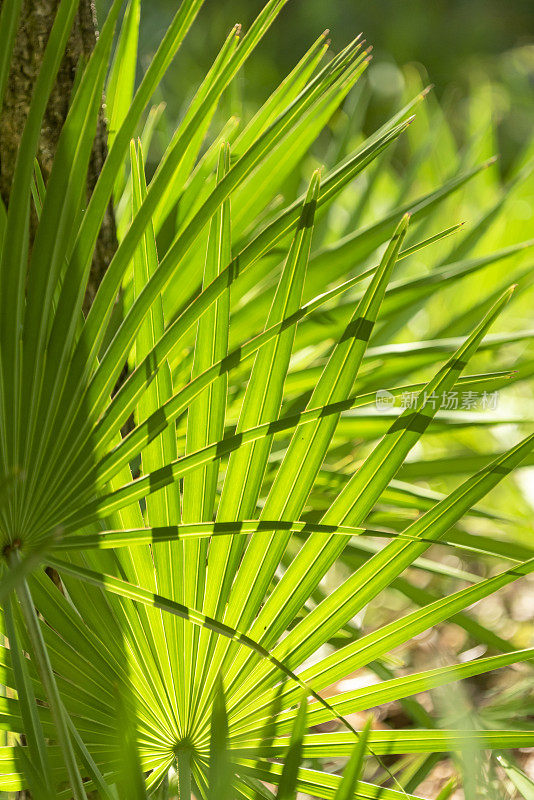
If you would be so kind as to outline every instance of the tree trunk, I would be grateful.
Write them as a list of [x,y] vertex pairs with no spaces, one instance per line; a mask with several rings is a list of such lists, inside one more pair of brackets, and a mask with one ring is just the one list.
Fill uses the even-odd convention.
[[[7,208],[13,178],[16,156],[30,104],[33,90],[58,5],[60,0],[23,0],[21,13],[6,91],[0,116],[0,194]],[[51,171],[60,133],[68,112],[77,68],[81,61],[86,62],[96,42],[97,34],[95,11],[92,0],[80,0],[64,57],[60,66],[56,82],[47,107],[42,126],[38,154],[38,161],[46,184]],[[101,280],[117,247],[117,241],[113,210],[110,203],[103,222],[94,255],[83,310],[88,310]],[[87,176],[87,191],[89,197],[95,185],[107,154],[107,137],[104,104],[102,104]],[[34,214],[31,224],[31,241],[35,231],[36,219]]]

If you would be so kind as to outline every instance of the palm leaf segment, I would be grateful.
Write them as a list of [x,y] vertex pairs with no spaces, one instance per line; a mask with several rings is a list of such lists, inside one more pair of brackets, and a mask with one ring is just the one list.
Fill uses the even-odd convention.
[[[197,790],[207,793],[212,706],[222,676],[236,793],[249,798],[260,780],[333,798],[339,778],[290,765],[284,772],[270,760],[296,751],[305,758],[349,754],[358,737],[345,714],[533,657],[530,650],[507,652],[472,663],[389,680],[370,690],[342,693],[327,702],[319,692],[359,667],[371,664],[414,636],[531,571],[533,554],[524,547],[512,568],[453,593],[444,602],[427,599],[393,625],[354,639],[350,620],[454,528],[468,511],[532,451],[531,437],[485,465],[448,497],[426,496],[405,483],[404,496],[426,513],[403,530],[394,524],[373,533],[391,539],[326,597],[320,583],[336,560],[351,555],[406,457],[437,416],[423,396],[450,392],[456,385],[492,388],[509,376],[508,372],[462,375],[511,293],[496,293],[486,315],[468,317],[471,335],[454,343],[449,359],[427,382],[414,379],[420,366],[432,365],[451,339],[419,344],[419,360],[402,362],[385,341],[379,356],[384,378],[420,391],[418,404],[392,420],[379,415],[369,436],[361,409],[369,402],[374,362],[371,335],[382,343],[400,319],[409,319],[433,293],[503,258],[521,258],[522,245],[483,258],[446,260],[425,277],[390,281],[398,261],[450,234],[458,226],[405,242],[409,226],[434,224],[444,201],[481,171],[475,166],[364,226],[364,205],[353,216],[346,236],[334,245],[328,239],[329,212],[345,197],[357,175],[386,159],[422,94],[324,173],[316,171],[301,197],[287,189],[302,157],[366,69],[368,56],[358,39],[323,65],[327,44],[320,38],[247,126],[230,120],[206,151],[200,150],[220,98],[285,3],[271,0],[243,38],[234,28],[196,94],[147,188],[143,152],[150,144],[154,111],[138,143],[131,142],[151,96],[200,8],[201,0],[185,0],[128,107],[117,90],[118,70],[123,64],[125,85],[133,87],[139,3],[131,0],[107,88],[113,129],[109,155],[88,207],[84,209],[85,176],[120,3],[115,1],[78,86],[46,189],[33,170],[40,122],[77,4],[61,1],[19,153],[9,208],[4,216],[1,268],[1,522],[3,629],[10,642],[0,648],[1,682],[19,693],[0,699],[2,729],[27,736],[27,747],[1,747],[0,790],[54,791],[67,779],[74,797],[86,797],[86,777],[105,798],[124,772],[124,753],[137,753],[151,791],[175,764],[187,763]],[[367,732],[354,756],[427,751],[523,746],[529,737],[521,732],[410,732]],[[104,210],[114,194],[121,242],[86,320],[80,314],[91,256]],[[369,442],[360,468],[339,472],[325,506],[318,501],[329,461],[353,439]],[[297,707],[303,687],[312,698],[307,722],[342,721],[343,733],[305,735]],[[403,790],[357,781],[353,796],[362,798],[407,796]],[[342,631],[350,640],[303,671],[301,666]],[[116,716],[120,712],[137,731],[130,749],[117,736]],[[172,242],[159,253],[158,233],[173,213],[176,217]],[[29,259],[27,219],[33,201],[40,220]],[[0,34],[6,49],[12,44],[12,19],[1,17]],[[61,591],[41,569],[44,563],[60,572]],[[287,206],[268,208],[278,191],[287,197]],[[387,246],[377,267],[370,258],[382,243]],[[452,544],[478,547],[462,532]],[[112,394],[126,361],[130,375]],[[124,437],[120,429],[132,414],[134,428]],[[119,292],[125,314],[113,313]]]

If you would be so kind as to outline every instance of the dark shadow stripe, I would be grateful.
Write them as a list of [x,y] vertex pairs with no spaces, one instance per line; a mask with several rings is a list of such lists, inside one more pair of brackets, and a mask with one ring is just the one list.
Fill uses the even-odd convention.
[[432,417],[429,417],[417,411],[406,416],[402,415],[393,422],[388,431],[388,434],[400,431],[411,431],[423,434],[426,430],[428,426],[432,421]]
[[356,339],[365,342],[369,342],[374,325],[374,321],[367,319],[364,317],[359,317],[352,320],[347,326],[340,340],[340,344],[349,339]]
[[299,220],[297,226],[297,230],[301,230],[307,228],[312,228],[314,221],[314,217],[317,205],[316,199],[314,199],[304,203]]
[[468,362],[458,358],[452,359],[446,364],[446,368],[449,369],[462,370],[466,367]]
[[515,466],[508,467],[501,464],[496,464],[488,466],[485,470],[480,471],[487,474],[499,474],[505,476],[512,472],[515,468]]

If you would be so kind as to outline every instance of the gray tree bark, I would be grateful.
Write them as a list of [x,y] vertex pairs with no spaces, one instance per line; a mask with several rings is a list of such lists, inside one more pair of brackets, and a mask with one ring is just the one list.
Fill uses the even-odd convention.
[[[0,194],[7,208],[17,152],[30,105],[33,89],[60,0],[23,0],[21,14],[6,91],[0,116]],[[95,45],[97,37],[96,16],[92,0],[79,0],[79,5],[64,57],[44,117],[39,145],[38,160],[45,182],[50,175],[60,133],[68,112],[76,71],[79,64],[87,61]],[[86,313],[90,306],[100,282],[117,247],[116,231],[113,210],[110,203],[103,221],[93,259],[84,305]],[[93,190],[107,154],[107,134],[104,101],[100,113],[87,178],[88,198]],[[36,219],[34,214],[31,224],[31,238],[35,230]]]

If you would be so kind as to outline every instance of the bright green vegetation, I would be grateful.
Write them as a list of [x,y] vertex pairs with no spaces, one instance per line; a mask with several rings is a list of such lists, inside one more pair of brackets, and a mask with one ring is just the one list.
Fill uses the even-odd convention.
[[[201,0],[185,0],[133,95],[140,1],[130,0],[113,58],[110,54],[122,2],[114,2],[93,56],[81,74],[47,187],[33,166],[42,116],[76,8],[74,0],[61,1],[20,150],[8,210],[0,209],[1,459],[0,547],[2,558],[0,682],[7,689],[0,701],[0,793],[29,788],[33,798],[187,798],[293,798],[297,791],[329,800],[411,798],[439,758],[452,758],[467,797],[532,797],[533,786],[510,751],[534,745],[525,682],[534,650],[478,615],[474,605],[533,573],[528,500],[510,472],[532,460],[531,414],[513,411],[514,390],[526,397],[534,365],[528,328],[532,275],[525,209],[532,183],[527,152],[503,186],[493,165],[491,126],[458,153],[443,114],[418,85],[404,108],[367,139],[358,131],[358,82],[369,61],[358,39],[334,57],[321,36],[252,119],[225,119],[218,103],[286,1],[271,0],[244,35],[232,29],[147,184],[144,161],[161,107],[149,108],[154,92],[201,6]],[[480,657],[399,670],[403,649],[413,638],[447,622],[459,628]],[[85,320],[82,305],[98,229],[111,196],[115,199],[120,245]],[[517,664],[517,690],[476,712],[469,709],[458,682]],[[85,178],[102,90],[107,85],[110,152],[90,202],[85,203]],[[399,700],[409,722],[401,729],[373,729],[356,714]],[[10,27],[21,2],[5,0],[0,25],[0,87],[4,85],[10,50]],[[311,147],[333,116],[337,119],[323,167],[315,163]],[[365,667],[380,680],[345,689],[335,684]],[[28,217],[32,203],[40,220],[29,258]],[[348,758],[343,778],[325,769],[325,759]],[[415,695],[443,687],[432,712]],[[394,166],[399,147],[412,168],[399,177]],[[388,389],[391,407],[375,407],[376,391]],[[440,792],[442,800],[455,791],[454,778]],[[44,567],[56,569],[61,583],[51,581]],[[130,372],[114,392],[126,361]]]

